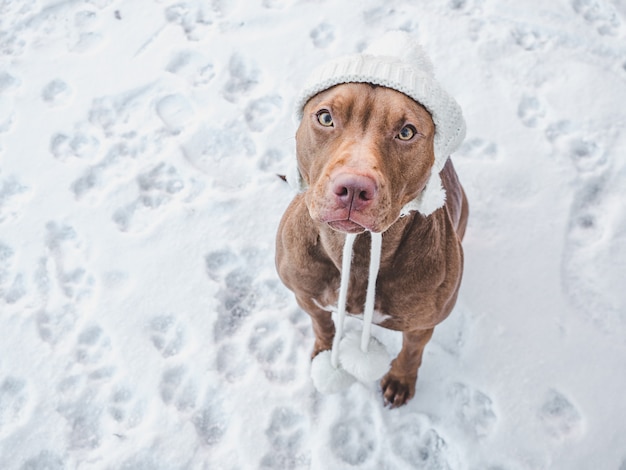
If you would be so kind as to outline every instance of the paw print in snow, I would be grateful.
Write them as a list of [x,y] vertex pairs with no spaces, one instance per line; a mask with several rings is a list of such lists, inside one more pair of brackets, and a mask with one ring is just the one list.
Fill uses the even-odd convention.
[[350,465],[361,466],[366,464],[371,461],[377,446],[377,439],[374,432],[375,427],[367,415],[360,417],[352,417],[341,420],[333,425],[330,434],[330,444],[332,452],[343,462]]
[[55,267],[56,282],[66,297],[72,301],[78,303],[92,296],[94,281],[93,277],[87,273],[85,259],[83,242],[78,236],[74,228],[69,225],[50,221],[46,226],[46,247],[50,250]]
[[389,429],[392,449],[407,464],[414,465],[418,468],[432,470],[458,468],[455,457],[445,441],[431,426],[429,420],[423,415],[409,414],[401,417],[397,425]]
[[46,450],[42,450],[39,454],[28,459],[20,468],[20,470],[66,470],[65,463],[61,457],[53,452]]
[[58,308],[47,308],[39,312],[36,316],[36,322],[39,335],[42,340],[53,345],[59,343],[62,339],[66,337],[68,333],[74,330],[78,317],[75,305],[71,304],[67,304]]
[[482,438],[490,434],[496,422],[497,418],[492,408],[492,402],[491,398],[479,390],[475,390],[462,383],[456,383],[451,388],[449,392],[449,397],[453,400],[456,417],[461,426],[477,437]]
[[127,429],[133,428],[140,424],[143,418],[144,410],[140,403],[137,403],[133,396],[132,389],[125,387],[118,387],[112,393],[109,404],[108,411],[112,419],[117,423]]
[[42,450],[39,454],[28,459],[20,468],[20,470],[66,470],[66,466],[62,457],[53,452],[46,450]]
[[256,132],[262,132],[269,126],[270,126],[279,118],[282,104],[282,98],[278,95],[270,95],[252,101],[246,106],[245,113],[245,119],[251,131]]
[[0,384],[0,438],[7,436],[13,432],[18,426],[29,418],[30,414],[30,396],[26,381],[16,377],[8,376]]
[[23,206],[30,192],[28,188],[20,183],[15,177],[9,177],[4,179],[0,179],[0,224],[7,221],[13,220],[20,216],[23,212]]
[[93,135],[87,132],[78,130],[72,135],[68,135],[61,133],[57,133],[51,138],[50,147],[50,151],[55,158],[64,161],[70,157],[74,157],[80,159],[93,159],[98,153],[100,141]]
[[98,448],[102,444],[103,434],[102,427],[103,407],[99,405],[96,399],[96,393],[92,390],[83,391],[74,401],[59,406],[58,411],[67,421],[68,435],[68,445],[70,449],[84,449],[89,450]]
[[71,89],[67,83],[59,79],[55,79],[48,83],[43,89],[41,94],[43,101],[52,106],[55,106],[67,103],[72,93]]
[[185,332],[181,324],[177,323],[174,317],[170,315],[154,317],[150,323],[150,337],[154,346],[161,354],[165,358],[171,357],[177,355],[185,345]]
[[519,46],[528,51],[532,51],[542,49],[548,41],[548,37],[544,33],[537,29],[525,26],[521,26],[513,30],[512,35],[515,41]]
[[26,293],[24,285],[23,276],[21,273],[15,273],[13,269],[13,262],[14,252],[12,248],[0,242],[0,299],[4,299],[7,304],[14,304],[23,297]]
[[250,315],[256,304],[256,293],[252,286],[254,281],[243,268],[236,268],[226,275],[224,281],[224,286],[218,294],[218,298],[222,303],[218,308],[218,317],[214,329],[215,339],[218,341],[231,336],[237,332],[244,322]]
[[232,341],[221,345],[217,353],[216,364],[218,372],[220,372],[228,382],[233,382],[245,375],[249,368],[250,363],[248,354],[246,352],[245,348],[235,341]]
[[194,409],[196,405],[198,391],[195,383],[192,379],[188,377],[188,372],[186,367],[181,365],[166,369],[163,374],[160,385],[160,393],[162,401],[166,404],[175,406],[179,412],[186,412]]
[[263,369],[268,380],[281,383],[293,381],[296,376],[296,357],[298,348],[293,339],[296,335],[293,331],[287,331],[288,323],[265,322],[257,325],[254,329],[251,337],[249,341],[249,349]]
[[571,0],[572,7],[590,26],[595,28],[600,35],[617,35],[621,26],[621,22],[618,14],[615,9],[610,3],[600,0]]
[[547,395],[545,400],[538,413],[540,421],[542,422],[547,433],[554,438],[561,441],[571,438],[579,437],[582,433],[583,427],[581,414],[573,404],[562,394],[555,390],[550,390]]
[[334,27],[327,23],[321,23],[310,32],[310,37],[315,47],[320,48],[325,48],[333,42],[335,38]]
[[308,428],[308,424],[304,416],[289,408],[280,407],[273,411],[270,424],[265,433],[271,445],[271,450],[261,459],[260,468],[269,470],[278,468],[287,470],[306,469],[310,468],[310,457],[306,447],[303,444],[307,441]]
[[115,368],[107,362],[112,350],[110,341],[100,326],[93,326],[83,330],[79,335],[75,354],[76,362],[82,366],[88,374],[88,377],[93,380],[108,379],[114,374]]
[[191,85],[195,87],[205,85],[211,81],[215,75],[214,65],[207,57],[195,51],[185,51],[176,54],[167,65],[166,70],[171,73],[179,76],[187,81]]
[[260,81],[260,71],[254,62],[235,53],[230,59],[228,68],[230,77],[223,88],[224,97],[227,101],[236,102],[239,98],[252,90]]
[[185,188],[185,183],[178,173],[175,167],[161,163],[152,169],[139,175],[137,179],[140,194],[137,200],[117,210],[113,216],[113,220],[117,225],[119,230],[125,232],[138,232],[146,229],[158,222],[159,217],[155,217],[155,211],[159,211],[159,215],[174,199],[180,196]]
[[207,29],[213,22],[208,2],[200,2],[193,5],[186,3],[181,3],[173,5],[166,9],[165,14],[167,21],[173,24],[177,24],[181,26],[188,40],[193,41],[197,41],[203,38],[207,31]]
[[524,125],[528,127],[536,127],[541,118],[545,117],[545,110],[539,100],[534,96],[525,95],[522,98],[518,106],[518,116]]
[[223,410],[223,405],[221,397],[217,390],[209,390],[206,395],[202,408],[195,412],[192,417],[191,421],[202,444],[212,446],[219,443],[228,429],[228,420],[226,415]]

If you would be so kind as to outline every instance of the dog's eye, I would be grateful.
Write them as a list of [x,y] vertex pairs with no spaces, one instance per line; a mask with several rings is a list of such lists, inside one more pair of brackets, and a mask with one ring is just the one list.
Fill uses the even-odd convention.
[[407,125],[402,128],[397,137],[401,140],[405,141],[409,141],[410,140],[414,137],[417,132],[415,128],[411,125]]
[[317,115],[318,122],[323,126],[326,127],[331,127],[334,125],[332,116],[331,115],[328,111],[324,110],[321,110]]

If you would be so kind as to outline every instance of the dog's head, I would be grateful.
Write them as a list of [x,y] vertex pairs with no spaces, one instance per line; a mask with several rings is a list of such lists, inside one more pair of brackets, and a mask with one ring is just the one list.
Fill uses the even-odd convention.
[[465,135],[465,124],[460,107],[435,79],[432,64],[421,48],[407,32],[391,31],[374,41],[361,53],[340,57],[323,64],[312,71],[296,100],[296,116],[301,120],[297,134],[298,172],[290,172],[289,181],[300,190],[307,188],[306,200],[312,217],[342,231],[355,233],[365,230],[383,232],[401,215],[415,210],[427,217],[445,204],[445,193],[439,175],[451,153],[459,146]]
[[304,197],[312,218],[342,232],[357,233],[364,231],[383,232],[397,220],[404,206],[417,197],[427,184],[435,161],[433,143],[436,129],[429,112],[414,100],[403,94],[390,88],[363,83],[348,83],[337,85],[314,96],[304,106],[302,119],[296,134],[296,140],[299,171],[308,189]]

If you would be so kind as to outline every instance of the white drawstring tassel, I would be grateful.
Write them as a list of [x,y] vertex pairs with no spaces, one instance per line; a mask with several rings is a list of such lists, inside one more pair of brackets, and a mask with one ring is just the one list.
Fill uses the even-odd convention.
[[346,312],[347,294],[349,285],[353,245],[357,235],[350,234],[346,235],[342,258],[342,264],[337,316],[335,326],[336,330],[331,351],[323,351],[314,358],[311,368],[311,375],[315,386],[321,393],[333,393],[341,390],[349,386],[357,379],[363,382],[371,382],[379,379],[389,370],[390,358],[383,344],[371,336],[371,328],[375,303],[375,289],[380,263],[382,244],[382,235],[378,233],[370,233],[371,237],[370,263],[364,315],[364,323],[361,338],[353,332],[343,337],[343,329]]
[[370,262],[362,331],[361,337],[355,332],[349,334],[341,340],[340,348],[341,358],[340,356],[341,365],[345,370],[358,380],[362,382],[369,382],[378,380],[388,371],[390,364],[390,359],[385,347],[375,338],[371,337],[371,328],[375,303],[375,294],[377,277],[379,273],[382,244],[382,234],[370,232],[371,238]]
[[343,329],[346,310],[347,296],[352,256],[352,250],[354,242],[356,238],[356,234],[347,234],[345,239],[342,258],[342,264],[337,316],[335,323],[335,333],[333,341],[332,349],[320,352],[313,360],[311,366],[311,376],[316,389],[322,393],[335,393],[350,386],[355,380],[353,376],[347,373],[341,366],[339,359],[339,345],[343,335]]
[[380,261],[382,245],[382,233],[371,233],[371,244],[370,261],[368,282],[364,314],[364,322],[361,343],[361,350],[367,354],[371,330],[371,325],[373,320],[373,316],[375,297],[376,282],[380,265]]
[[337,321],[335,327],[336,331],[333,339],[331,363],[336,369],[339,365],[339,343],[343,335],[343,329],[346,311],[347,295],[349,285],[353,245],[356,238],[356,234],[347,234],[345,239],[342,257],[342,262],[340,286],[338,301]]

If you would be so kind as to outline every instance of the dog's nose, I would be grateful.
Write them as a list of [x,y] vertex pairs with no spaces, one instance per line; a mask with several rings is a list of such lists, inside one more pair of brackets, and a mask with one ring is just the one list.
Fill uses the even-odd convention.
[[343,207],[350,207],[355,210],[361,210],[368,206],[376,198],[377,192],[377,186],[374,180],[366,176],[351,174],[340,174],[332,181],[332,190],[336,197],[338,204]]

